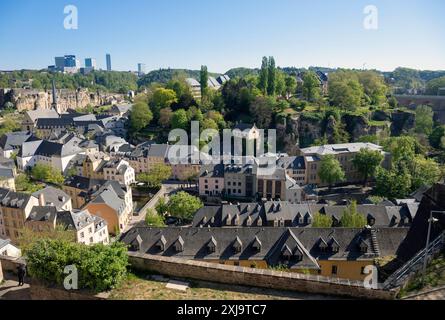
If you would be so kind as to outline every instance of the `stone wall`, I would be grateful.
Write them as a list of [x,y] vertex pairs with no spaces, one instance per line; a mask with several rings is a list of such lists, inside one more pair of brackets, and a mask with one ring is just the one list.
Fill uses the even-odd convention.
[[57,286],[49,286],[39,281],[32,280],[30,284],[30,295],[32,300],[106,300],[107,296],[106,294],[96,294],[89,291],[83,290],[65,290],[64,288]]
[[[86,89],[70,90],[63,89],[61,90],[57,90],[57,99],[60,112],[64,112],[69,109],[84,108],[90,104],[94,106],[105,105],[122,102],[124,99],[123,95],[100,92],[92,92]],[[16,107],[18,111],[22,111],[38,109],[50,109],[53,101],[52,92],[50,91],[27,89],[11,89],[7,94],[0,92],[0,101],[11,101]]]
[[176,258],[156,256],[133,252],[129,252],[129,262],[134,269],[138,270],[158,273],[174,277],[240,285],[253,286],[282,290],[286,290],[320,294],[332,295],[366,299],[394,299],[397,292],[371,289],[366,289],[361,282],[330,278],[319,276],[308,275],[275,271],[264,269],[258,269],[224,265],[205,262],[187,260]]

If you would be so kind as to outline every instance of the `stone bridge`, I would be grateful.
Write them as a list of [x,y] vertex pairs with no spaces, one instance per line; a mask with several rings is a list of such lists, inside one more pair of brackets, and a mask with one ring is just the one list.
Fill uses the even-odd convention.
[[440,96],[418,95],[396,95],[394,96],[397,100],[399,105],[409,108],[413,110],[420,105],[427,105],[431,106],[434,112],[435,116],[435,121],[445,125],[445,96]]

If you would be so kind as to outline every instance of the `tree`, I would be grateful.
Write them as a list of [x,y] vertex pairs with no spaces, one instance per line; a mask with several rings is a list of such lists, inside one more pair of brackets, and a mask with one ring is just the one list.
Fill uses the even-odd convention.
[[201,66],[200,77],[201,92],[201,96],[204,97],[206,94],[208,86],[208,73],[207,66]]
[[365,149],[365,148],[360,150],[355,156],[352,160],[352,162],[355,167],[362,175],[364,179],[364,186],[367,186],[368,178],[374,176],[377,168],[380,165],[384,158],[380,151]]
[[265,95],[267,94],[268,80],[268,63],[269,65],[268,59],[267,57],[263,57],[260,74],[259,77],[259,81],[258,86],[262,93]]
[[258,128],[266,129],[270,126],[272,119],[273,112],[274,106],[274,102],[273,98],[267,97],[257,97],[252,103],[249,109],[250,114],[251,114],[254,121]]
[[360,84],[364,87],[364,93],[369,97],[372,105],[380,105],[388,101],[387,100],[386,96],[388,89],[384,81],[384,78],[374,71],[362,71],[358,72],[358,76]]
[[160,115],[160,110],[165,108],[169,108],[172,104],[177,102],[178,100],[175,91],[174,91],[170,89],[161,88],[157,88],[153,93],[149,102],[150,107],[151,105],[151,110],[153,111],[153,115],[155,119],[159,119]]
[[130,128],[133,133],[136,133],[140,131],[146,127],[152,121],[153,117],[153,115],[150,109],[147,104],[141,102],[137,102],[139,103],[134,104],[131,111],[130,112],[129,121],[130,119]]
[[427,159],[424,157],[419,155],[414,158],[411,169],[412,183],[412,190],[415,190],[423,186],[430,186],[439,181],[441,177],[442,173],[440,168],[437,162],[432,159]]
[[188,119],[187,112],[183,109],[179,109],[173,113],[173,115],[171,123],[173,129],[177,129],[175,128],[187,130],[189,125],[189,121]]
[[429,137],[429,139],[431,146],[437,149],[445,149],[445,126],[439,126],[435,127]]
[[200,126],[202,131],[207,129],[211,129],[218,130],[218,126],[216,122],[212,119],[206,118],[201,122],[201,126]]
[[163,215],[168,212],[168,206],[164,198],[160,198],[155,208],[158,213],[162,215]]
[[396,163],[402,160],[410,162],[414,157],[416,153],[416,146],[417,142],[415,138],[410,136],[402,136],[398,137],[392,137],[385,141],[384,144],[385,150],[391,153],[393,163]]
[[158,122],[161,127],[168,128],[171,124],[173,116],[173,112],[171,108],[169,106],[168,108],[164,108],[160,110],[159,122],[158,120]]
[[352,201],[350,206],[344,211],[340,221],[341,226],[345,228],[363,228],[367,223],[367,221],[365,217],[357,212],[357,205],[356,200]]
[[445,88],[445,76],[434,79],[433,79],[427,82],[426,87],[426,94],[431,95],[438,95],[439,93],[439,89],[441,88]]
[[200,209],[203,205],[202,201],[197,197],[191,195],[182,191],[170,197],[168,204],[168,212],[173,216],[181,218],[187,220],[191,220],[193,217],[196,211]]
[[295,93],[297,86],[296,78],[293,76],[289,76],[289,75],[285,77],[285,86],[286,98],[288,99]]
[[171,167],[167,165],[162,163],[159,163],[154,165],[148,173],[141,173],[137,176],[137,180],[141,182],[147,183],[150,187],[160,187],[163,181],[167,180],[171,177],[172,171]]
[[269,57],[268,66],[268,77],[267,90],[267,94],[271,96],[275,94],[276,88],[276,67],[274,57]]
[[332,105],[337,106],[343,109],[355,111],[354,110],[361,106],[361,103],[364,92],[363,91],[363,87],[360,83],[357,76],[354,73],[342,71],[338,71],[331,74],[329,80],[329,98]]
[[306,100],[309,101],[314,101],[319,98],[320,92],[320,82],[315,72],[311,71],[308,71],[304,73],[303,78],[303,94]]
[[341,182],[345,180],[345,174],[341,166],[339,161],[332,155],[327,155],[322,158],[320,167],[319,176],[322,182],[328,183],[330,189],[334,183]]
[[56,169],[48,165],[38,163],[32,168],[31,173],[32,178],[38,181],[41,181],[58,185],[60,185],[64,182],[64,178],[60,172]]
[[313,217],[312,227],[317,228],[331,228],[332,226],[332,219],[330,216],[317,212]]
[[379,167],[376,171],[376,184],[375,191],[377,195],[387,198],[392,199],[402,199],[406,197],[411,191],[412,181],[411,176],[408,170],[404,164],[400,164],[395,168],[389,170]]
[[165,225],[165,220],[163,216],[159,214],[153,209],[148,209],[146,214],[145,221],[148,226],[157,227],[164,227]]
[[431,107],[425,105],[421,105],[416,108],[416,127],[415,129],[416,133],[424,134],[428,135],[432,134],[434,121],[433,122],[434,114],[434,113]]

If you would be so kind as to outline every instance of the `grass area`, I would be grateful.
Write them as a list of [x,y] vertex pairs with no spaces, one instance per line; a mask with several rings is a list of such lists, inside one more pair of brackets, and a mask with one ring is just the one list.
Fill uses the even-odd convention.
[[109,299],[120,300],[278,300],[311,299],[326,299],[326,296],[316,295],[312,295],[294,292],[280,291],[268,289],[256,288],[232,285],[228,285],[205,282],[198,282],[194,281],[190,282],[190,288],[185,292],[168,289],[166,287],[166,282],[160,282],[147,279],[141,275],[130,274],[125,282],[115,289],[110,292]]
[[408,283],[400,292],[398,296],[402,297],[422,291],[426,291],[432,289],[436,287],[445,286],[445,255],[441,255],[441,256],[434,260],[428,265],[426,275],[424,280],[420,271],[413,279],[411,279]]

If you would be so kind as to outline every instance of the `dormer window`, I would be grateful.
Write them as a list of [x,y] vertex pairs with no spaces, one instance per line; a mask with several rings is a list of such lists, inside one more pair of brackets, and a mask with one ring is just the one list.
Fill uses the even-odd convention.
[[248,216],[248,217],[246,221],[246,224],[249,228],[252,224],[252,220],[251,216]]
[[207,249],[209,253],[215,253],[216,251],[217,244],[216,240],[212,235],[212,237],[207,245]]
[[296,215],[295,221],[296,225],[301,225],[303,222],[303,218],[300,212]]
[[281,251],[281,256],[284,260],[289,261],[292,256],[292,252],[290,248],[286,245],[284,245]]
[[180,235],[176,241],[175,240],[174,247],[176,252],[183,252],[184,250],[184,241]]
[[231,214],[228,214],[226,218],[226,224],[228,227],[231,223],[232,218]]
[[283,218],[280,218],[279,222],[279,226],[282,227],[286,226],[285,225],[285,222]]
[[235,253],[240,253],[242,250],[242,244],[243,246],[242,242],[238,236],[237,236],[233,244],[233,249]]
[[410,222],[410,220],[408,216],[405,216],[402,221],[403,221],[403,224],[409,224]]
[[256,224],[259,228],[260,227],[263,225],[263,222],[261,218],[259,216],[258,218]]
[[308,225],[312,223],[312,217],[308,211],[305,216],[305,223]]
[[360,251],[362,254],[367,253],[368,249],[368,245],[366,243],[362,238],[359,242],[359,247]]
[[367,219],[368,225],[371,226],[375,225],[375,218],[372,214],[368,214]]
[[140,235],[137,235],[135,239],[131,242],[131,250],[134,251],[139,251],[141,249],[142,241],[142,237],[141,239]]
[[279,222],[278,219],[274,219],[273,221],[273,225],[274,227],[278,227]]
[[237,213],[233,222],[234,227],[235,226],[238,226],[240,223],[240,215],[238,214]]
[[163,235],[160,237],[162,238],[157,241],[159,242],[156,242],[156,246],[159,250],[160,251],[165,251],[165,246],[167,243],[167,241]]
[[297,248],[294,253],[293,256],[293,257],[295,260],[296,261],[301,261],[303,259],[303,255],[301,251]]
[[252,244],[252,248],[257,252],[260,252],[262,247],[262,244],[258,237],[256,236]]
[[319,241],[318,246],[320,251],[322,252],[326,252],[328,248],[328,244],[326,242],[323,238],[320,238]]
[[391,226],[393,226],[397,224],[398,223],[398,219],[394,214],[391,219]]
[[338,253],[340,247],[338,243],[335,239],[336,238],[331,238],[329,246],[331,251],[331,252],[336,253]]

